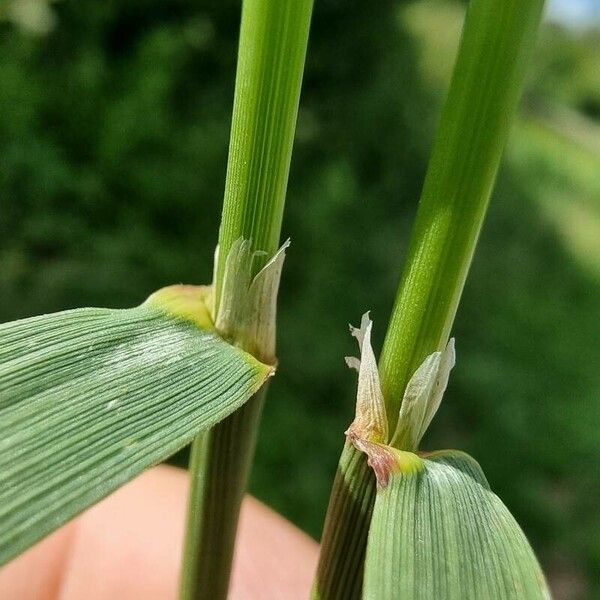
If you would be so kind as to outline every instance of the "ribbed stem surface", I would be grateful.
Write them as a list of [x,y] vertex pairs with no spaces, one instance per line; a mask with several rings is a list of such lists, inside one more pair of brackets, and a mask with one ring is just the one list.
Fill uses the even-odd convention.
[[404,390],[410,377],[426,356],[446,345],[482,224],[520,91],[524,70],[542,12],[543,0],[472,0],[468,8],[456,64],[429,165],[409,246],[408,254],[380,359],[380,375],[390,423],[390,431],[394,430]]
[[266,390],[263,388],[238,410],[203,436],[199,436],[193,444],[190,467],[191,479],[191,493],[189,503],[185,556],[198,557],[198,560],[187,560],[183,562],[181,600],[191,600],[227,597],[228,587],[240,509],[255,448],[256,436]]
[[375,494],[374,476],[366,461],[364,454],[347,442],[342,451],[331,494],[321,544],[321,557],[311,595],[311,600],[358,600],[361,596],[365,551]]
[[[243,5],[230,145],[222,218],[219,236],[219,253],[215,284],[217,308],[222,294],[225,262],[233,243],[240,238],[251,240],[251,251],[263,251],[264,255],[252,264],[256,274],[278,248],[294,136],[313,0],[244,0]],[[194,444],[191,468],[191,492],[180,600],[221,600],[227,597],[233,551],[241,501],[246,488],[264,396],[264,391]],[[258,347],[257,358],[267,360],[271,357],[262,356]]]
[[278,248],[290,165],[313,0],[244,0],[227,174],[219,242],[219,271],[217,275],[217,294],[220,294],[225,259],[233,242],[242,237],[252,241],[252,249],[266,252],[264,262],[256,264],[257,271]]

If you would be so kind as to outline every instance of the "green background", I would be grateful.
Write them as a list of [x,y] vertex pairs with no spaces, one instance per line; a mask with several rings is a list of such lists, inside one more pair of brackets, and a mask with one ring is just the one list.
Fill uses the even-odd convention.
[[[210,282],[223,191],[239,22],[238,1],[151,0],[31,2],[11,0],[1,7],[0,39],[0,321],[78,306],[132,306],[164,284]],[[455,447],[469,452],[479,460],[492,486],[517,517],[536,548],[559,600],[600,598],[600,320],[600,29],[573,30],[545,23],[454,330],[459,360],[441,409],[423,446],[429,448]],[[353,416],[355,378],[342,359],[356,349],[346,327],[369,308],[375,324],[375,348],[380,348],[460,30],[462,7],[452,2],[415,2],[316,0],[283,232],[292,238],[280,295],[279,344],[280,368],[269,392],[252,480],[251,491],[318,538],[345,428]]]

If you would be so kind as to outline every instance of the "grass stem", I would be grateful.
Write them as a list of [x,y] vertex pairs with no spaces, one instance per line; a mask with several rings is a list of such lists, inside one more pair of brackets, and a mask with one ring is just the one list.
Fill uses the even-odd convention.
[[[405,264],[379,364],[380,376],[386,405],[390,433],[394,431],[404,391],[410,377],[426,356],[444,347],[448,338],[482,224],[519,94],[525,67],[542,13],[543,0],[472,0],[467,10],[456,64],[428,168]],[[346,447],[340,461],[327,515],[317,576],[313,589],[313,600],[349,600],[362,598],[362,561],[351,574],[346,572],[346,556],[365,557],[366,538],[362,532],[369,527],[375,483],[363,457],[364,468],[348,460]],[[351,495],[355,505],[363,507],[360,512],[345,510],[346,503],[339,500],[340,494]]]
[[[254,274],[273,256],[278,247],[305,59],[313,0],[244,0],[243,4],[230,145],[219,244],[215,289],[217,311],[222,292],[226,259],[234,242],[241,238],[250,240],[252,250],[264,253],[253,265]],[[265,392],[264,388],[239,410],[192,444],[191,489],[180,593],[181,600],[221,600],[227,597],[235,538],[241,502],[246,488]]]
[[405,264],[380,359],[380,375],[390,425],[393,432],[407,381],[428,354],[444,348],[447,342],[483,221],[520,92],[524,71],[541,16],[544,0],[472,0],[468,7],[456,64],[427,171]]

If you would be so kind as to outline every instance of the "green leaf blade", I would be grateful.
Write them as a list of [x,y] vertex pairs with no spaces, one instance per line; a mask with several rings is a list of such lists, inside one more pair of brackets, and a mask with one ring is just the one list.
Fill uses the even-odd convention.
[[396,473],[392,475],[388,486],[378,490],[369,535],[365,568],[364,598],[382,600],[401,598],[416,600],[443,598],[447,600],[478,600],[486,598],[497,600],[545,600],[551,597],[537,560],[524,534],[504,504],[490,489],[478,464],[464,453],[443,451],[429,455],[423,461],[423,469],[416,473]]
[[208,429],[233,412],[254,394],[271,374],[273,369],[191,322],[148,304],[130,310],[80,309],[0,325],[0,565],[147,468],[163,460],[190,442],[200,431]]

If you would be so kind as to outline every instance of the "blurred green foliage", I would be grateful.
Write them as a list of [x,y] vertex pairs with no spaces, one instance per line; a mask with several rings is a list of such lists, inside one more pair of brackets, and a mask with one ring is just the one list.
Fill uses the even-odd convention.
[[[14,17],[0,25],[0,321],[84,305],[132,306],[164,284],[209,282],[223,190],[235,68],[239,2],[138,0],[92,2],[65,0],[49,6],[52,21],[37,29]],[[528,101],[514,131],[456,323],[458,362],[447,396],[425,445],[430,448],[457,447],[472,453],[535,544],[559,599],[600,597],[600,476],[596,462],[600,445],[600,276],[600,150],[597,146],[599,91],[592,80],[600,71],[597,31],[575,36],[555,25],[543,32],[526,96]],[[284,228],[292,240],[280,296],[279,373],[272,386],[264,416],[252,484],[253,492],[318,537],[344,432],[353,414],[355,379],[342,360],[355,349],[346,327],[369,308],[375,321],[375,346],[382,340],[419,191],[460,24],[459,5],[437,4],[433,10],[390,0],[369,3],[320,0],[316,3]]]

